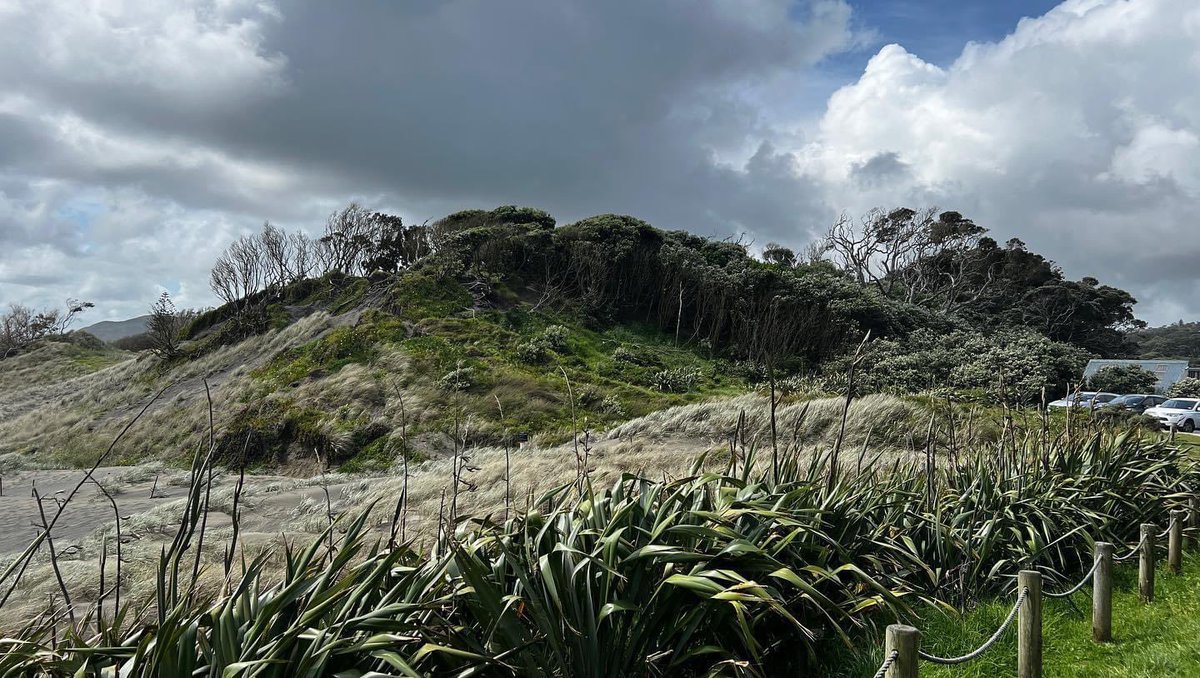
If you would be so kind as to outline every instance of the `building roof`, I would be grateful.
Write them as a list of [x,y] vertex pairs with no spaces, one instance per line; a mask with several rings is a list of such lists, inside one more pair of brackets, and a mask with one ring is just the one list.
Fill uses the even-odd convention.
[[1113,359],[1093,359],[1088,362],[1083,375],[1085,379],[1092,376],[1103,367],[1136,365],[1159,376],[1154,391],[1164,394],[1169,387],[1187,376],[1189,364],[1188,360],[1135,360]]

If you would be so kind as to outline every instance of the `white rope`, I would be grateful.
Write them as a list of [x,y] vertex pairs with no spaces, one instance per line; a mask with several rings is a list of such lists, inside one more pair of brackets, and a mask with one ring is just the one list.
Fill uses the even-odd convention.
[[1116,562],[1122,562],[1130,559],[1139,553],[1146,542],[1144,536],[1140,542],[1128,553],[1122,556],[1114,556],[1113,560]]
[[899,651],[893,650],[884,661],[882,665],[874,675],[874,678],[885,678],[887,672],[895,661],[899,658]]
[[1025,587],[1020,592],[1015,603],[1004,621],[991,637],[978,648],[967,654],[957,657],[945,658],[932,655],[919,651],[920,658],[935,664],[948,665],[953,665],[965,663],[977,658],[989,649],[1004,633],[1016,617],[1019,609],[1029,592],[1029,588]]
[[1094,563],[1091,569],[1087,572],[1079,583],[1069,590],[1061,593],[1042,592],[1044,596],[1051,598],[1067,598],[1073,595],[1082,589],[1091,579],[1099,565],[1098,559]]

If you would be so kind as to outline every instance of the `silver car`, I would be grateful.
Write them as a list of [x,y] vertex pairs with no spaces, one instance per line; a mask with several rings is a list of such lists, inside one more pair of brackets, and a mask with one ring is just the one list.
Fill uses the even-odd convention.
[[1111,401],[1119,397],[1119,394],[1103,392],[1079,392],[1081,393],[1071,394],[1061,399],[1050,402],[1046,406],[1059,408],[1072,407],[1095,408]]

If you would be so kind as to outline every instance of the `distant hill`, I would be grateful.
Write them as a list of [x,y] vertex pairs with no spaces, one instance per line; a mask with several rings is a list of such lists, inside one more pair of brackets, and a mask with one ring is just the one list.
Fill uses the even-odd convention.
[[144,333],[147,329],[147,325],[150,315],[141,316],[121,321],[103,321],[80,329],[89,333],[106,342],[110,342],[120,339]]
[[1146,359],[1183,359],[1191,361],[1194,366],[1200,359],[1200,322],[1180,322],[1174,324],[1158,327],[1142,329],[1131,333],[1131,337],[1137,344],[1139,357]]

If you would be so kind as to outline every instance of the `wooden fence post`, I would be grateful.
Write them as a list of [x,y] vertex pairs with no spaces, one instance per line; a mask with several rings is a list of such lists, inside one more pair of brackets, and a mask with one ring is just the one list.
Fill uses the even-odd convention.
[[1018,622],[1018,678],[1042,678],[1042,610],[1041,575],[1038,571],[1023,570],[1018,573],[1018,592],[1027,590],[1026,596],[1019,609]]
[[1096,565],[1093,576],[1093,639],[1097,642],[1108,642],[1112,640],[1112,602],[1113,544],[1105,542],[1096,542],[1094,548],[1094,557]]
[[1141,528],[1141,552],[1139,560],[1139,597],[1143,603],[1153,603],[1154,595],[1155,557],[1154,549],[1155,545],[1156,528],[1154,524],[1142,523]]
[[899,624],[894,624],[887,626],[885,640],[885,657],[890,656],[893,651],[897,652],[897,657],[885,674],[885,678],[918,678],[919,654],[918,656],[920,632],[915,627]]
[[1170,517],[1168,547],[1168,568],[1171,573],[1177,575],[1182,572],[1183,530],[1183,523],[1186,513],[1182,510],[1172,510]]

